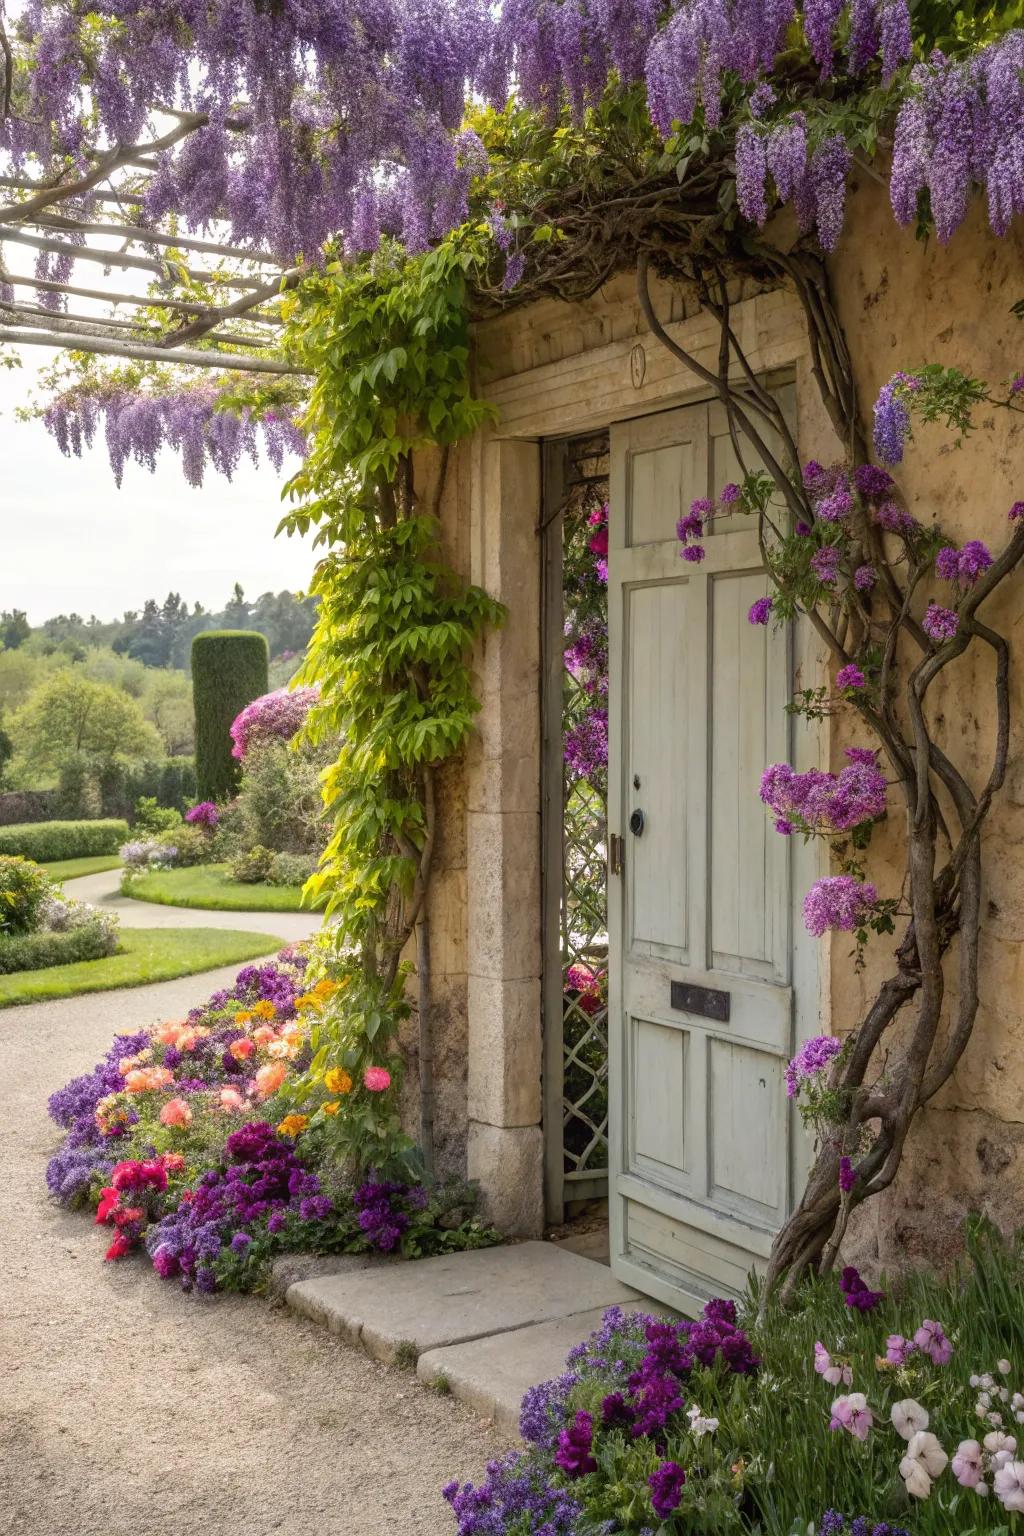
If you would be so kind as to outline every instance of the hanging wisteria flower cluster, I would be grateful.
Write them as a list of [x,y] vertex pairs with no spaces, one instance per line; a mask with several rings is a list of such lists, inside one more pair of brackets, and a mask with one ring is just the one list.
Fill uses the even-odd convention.
[[[192,0],[99,0],[85,25],[73,12],[31,0],[21,17],[16,40],[34,61],[25,74],[26,109],[0,122],[0,148],[11,171],[86,162],[95,145],[126,145],[166,131],[168,107],[178,112],[179,139],[160,152],[144,197],[147,217],[177,214],[193,229],[227,222],[234,243],[273,251],[285,259],[314,256],[325,240],[340,234],[349,253],[374,249],[384,231],[417,252],[467,219],[471,180],[486,169],[487,152],[463,122],[467,102],[484,100],[501,108],[513,89],[519,101],[552,116],[567,102],[576,119],[601,100],[612,71],[624,88],[643,82],[652,123],[665,138],[699,117],[713,131],[744,95],[751,110],[735,146],[739,204],[746,217],[762,224],[768,212],[767,181],[830,250],[840,232],[851,152],[843,132],[782,105],[775,121],[767,120],[777,104],[767,77],[791,43],[798,20],[822,80],[858,78],[876,66],[888,86],[912,56],[909,0],[682,0],[667,9],[657,0],[463,0],[336,0],[314,7],[292,0],[268,8],[256,0],[211,9]],[[1024,33],[1013,32],[963,64],[937,55],[915,68],[898,118],[891,198],[898,220],[910,222],[926,190],[941,240],[961,223],[972,182],[986,186],[992,227],[1001,234],[1024,203],[1020,140]],[[71,256],[49,252],[44,275],[66,280]],[[88,189],[75,214],[91,215]]]
[[287,454],[304,454],[305,436],[287,412],[267,411],[257,416],[246,407],[239,411],[218,408],[222,395],[216,387],[206,386],[149,394],[127,389],[105,392],[70,390],[53,398],[42,418],[65,456],[81,456],[83,446],[91,447],[102,424],[114,479],[120,487],[127,462],[133,461],[154,472],[159,451],[165,444],[180,454],[186,479],[191,486],[201,487],[207,465],[230,480],[244,455],[258,462],[260,439],[269,462],[279,471]]

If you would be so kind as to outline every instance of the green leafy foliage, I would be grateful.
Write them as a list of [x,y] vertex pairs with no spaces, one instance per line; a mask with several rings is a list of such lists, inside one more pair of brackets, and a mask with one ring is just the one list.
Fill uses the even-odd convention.
[[192,644],[192,670],[195,719],[197,793],[200,799],[218,800],[230,797],[238,786],[239,764],[232,755],[231,724],[245,706],[268,691],[268,649],[265,637],[253,631],[209,631],[196,636]]
[[118,935],[98,916],[96,921],[61,932],[22,933],[10,936],[0,934],[0,976],[28,971],[35,971],[99,960],[114,955],[118,948]]
[[35,927],[37,915],[49,891],[49,882],[44,872],[36,863],[19,856],[0,855],[0,935],[5,936],[31,933]]

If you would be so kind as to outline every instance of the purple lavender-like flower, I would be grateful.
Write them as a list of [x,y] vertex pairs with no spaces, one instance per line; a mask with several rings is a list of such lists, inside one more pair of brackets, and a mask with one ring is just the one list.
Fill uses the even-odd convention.
[[678,1506],[681,1500],[683,1487],[686,1479],[684,1470],[671,1460],[662,1463],[648,1478],[654,1512],[660,1520],[666,1520]]
[[752,116],[757,119],[763,119],[777,100],[776,93],[770,84],[762,80],[755,88],[748,100],[748,107]]
[[814,1036],[803,1044],[800,1050],[788,1064],[785,1072],[787,1095],[792,1098],[797,1096],[802,1082],[822,1073],[840,1052],[843,1045],[834,1036]]
[[922,620],[922,627],[926,634],[934,641],[941,644],[955,637],[959,628],[959,616],[955,611],[930,602]]
[[818,238],[824,250],[830,252],[836,248],[842,231],[845,213],[846,183],[852,161],[851,153],[842,134],[834,134],[817,147],[811,159],[810,179],[813,186]]
[[751,606],[748,613],[748,622],[753,625],[768,625],[772,610],[772,599],[768,597],[763,597],[756,600]]
[[854,571],[853,584],[857,591],[869,591],[877,582],[877,573],[870,564],[863,564]]
[[876,520],[880,526],[888,531],[906,536],[914,531],[917,526],[911,514],[892,500],[883,503],[876,509],[875,516]]
[[826,545],[818,549],[812,557],[809,565],[823,586],[834,586],[838,579],[841,551],[839,547],[834,545]]
[[719,496],[719,500],[721,504],[728,506],[734,505],[740,501],[742,493],[739,485],[729,482],[722,489]]
[[983,571],[992,565],[992,557],[987,547],[982,541],[975,539],[966,542],[959,552],[958,563],[958,579],[963,586],[973,585]]
[[766,222],[768,213],[767,180],[768,167],[765,140],[759,131],[750,124],[746,123],[741,125],[737,133],[735,150],[737,203],[743,216],[760,227]]
[[699,544],[688,544],[680,552],[682,559],[689,563],[700,563],[706,558],[706,552],[704,546]]
[[858,882],[852,875],[822,877],[812,885],[804,900],[803,913],[806,927],[813,936],[820,937],[828,930],[852,932],[866,921],[877,899],[877,891],[874,884]]
[[838,1182],[842,1193],[849,1193],[853,1190],[858,1176],[849,1157],[845,1156],[840,1159]]
[[880,458],[891,464],[899,464],[902,460],[906,442],[911,430],[910,413],[904,396],[911,376],[899,371],[880,390],[874,409],[874,447]]
[[216,804],[210,801],[204,801],[192,806],[185,814],[184,820],[187,824],[204,826],[212,830],[217,827],[219,820],[219,814]]
[[854,502],[845,478],[838,482],[829,495],[823,498],[815,504],[815,512],[818,517],[829,523],[836,523],[853,511]]

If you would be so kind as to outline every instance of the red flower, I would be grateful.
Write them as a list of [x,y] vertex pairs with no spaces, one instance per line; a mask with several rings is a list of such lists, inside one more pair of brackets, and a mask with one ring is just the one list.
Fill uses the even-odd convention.
[[124,1232],[118,1232],[105,1254],[105,1261],[112,1261],[124,1257],[130,1250],[132,1245],[131,1240]]
[[118,1207],[120,1195],[116,1189],[108,1187],[102,1190],[100,1199],[95,1218],[95,1224],[109,1224],[111,1220],[113,1211]]
[[118,1208],[113,1213],[113,1222],[116,1227],[121,1228],[133,1222],[142,1220],[145,1214],[142,1209],[133,1207],[125,1208]]
[[112,1187],[119,1191],[135,1187],[142,1182],[141,1171],[141,1165],[136,1161],[127,1160],[117,1163],[112,1171],[111,1180]]
[[140,1164],[140,1182],[147,1184],[159,1192],[166,1190],[168,1182],[167,1172],[164,1165],[160,1159],[146,1161]]
[[167,1173],[177,1173],[183,1171],[185,1167],[185,1159],[183,1155],[178,1153],[165,1153],[158,1160]]

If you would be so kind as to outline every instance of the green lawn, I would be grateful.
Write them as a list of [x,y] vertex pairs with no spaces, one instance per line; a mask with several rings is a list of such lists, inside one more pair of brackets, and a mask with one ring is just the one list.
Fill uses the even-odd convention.
[[258,884],[244,884],[229,879],[225,863],[158,871],[147,871],[131,881],[125,893],[135,899],[168,905],[209,910],[238,911],[302,911],[301,887],[273,886]]
[[45,863],[41,866],[54,881],[62,881],[119,868],[121,861],[117,853],[107,855],[97,855]]
[[266,934],[209,928],[125,929],[120,934],[121,952],[108,958],[0,976],[0,1009],[14,1005],[177,978],[266,955],[283,947],[286,941]]

